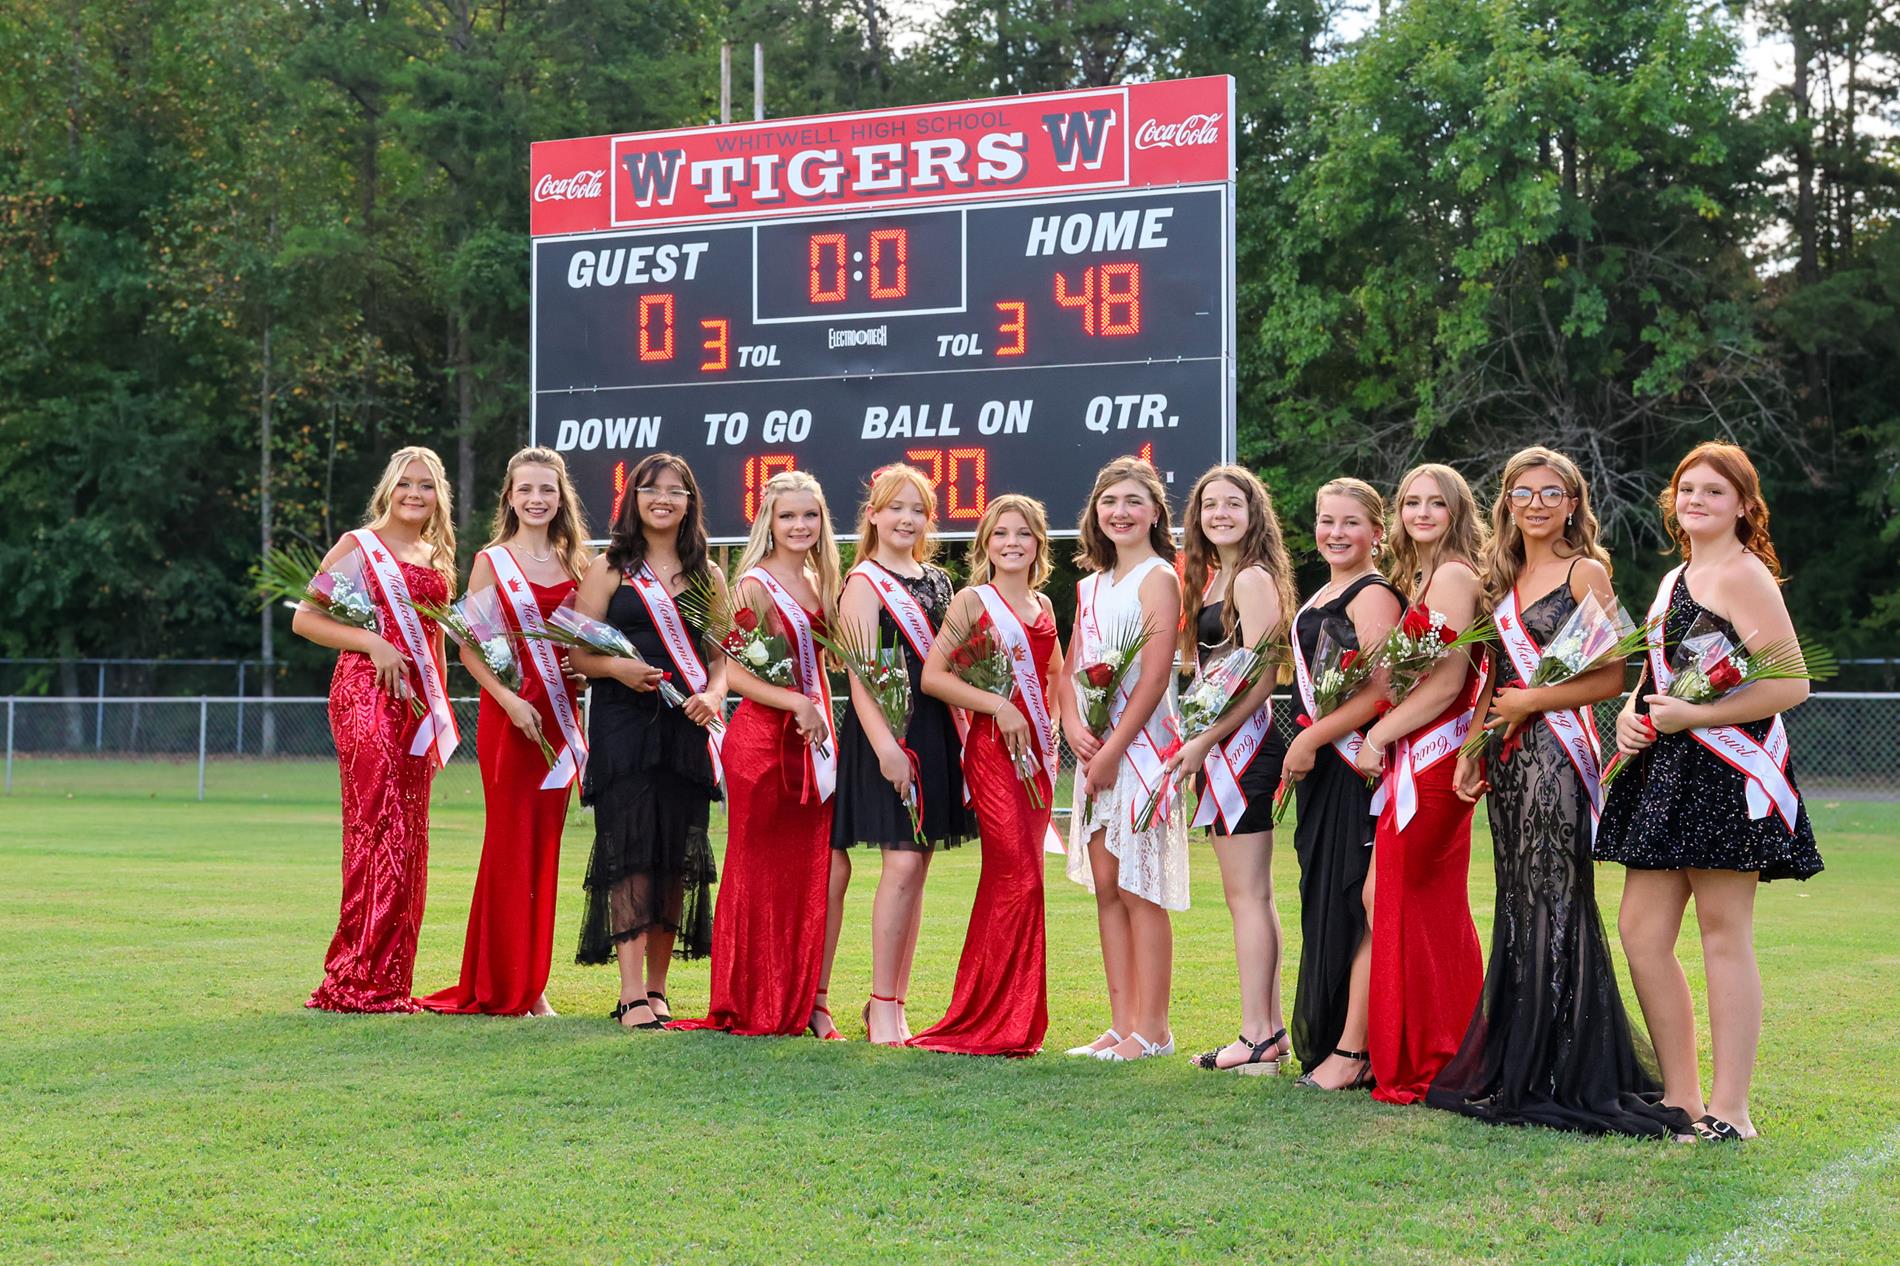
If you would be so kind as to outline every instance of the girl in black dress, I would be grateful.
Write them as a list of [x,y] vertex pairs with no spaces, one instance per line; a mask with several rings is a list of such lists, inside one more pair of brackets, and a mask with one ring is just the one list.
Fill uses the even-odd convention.
[[[1756,884],[1780,878],[1805,879],[1823,869],[1808,816],[1794,783],[1779,715],[1807,699],[1809,683],[1800,679],[1760,681],[1705,705],[1668,697],[1657,676],[1671,671],[1663,652],[1683,639],[1699,616],[1712,617],[1735,646],[1756,650],[1795,635],[1779,589],[1779,568],[1756,470],[1741,448],[1706,442],[1684,457],[1660,499],[1666,525],[1685,562],[1665,577],[1651,612],[1668,611],[1660,636],[1653,639],[1644,681],[1617,720],[1618,747],[1635,764],[1611,785],[1595,856],[1628,866],[1619,928],[1642,1009],[1662,1064],[1666,1100],[1696,1118],[1696,1134],[1708,1141],[1733,1141],[1755,1136],[1747,1098],[1762,1024],[1762,991],[1751,938]],[[1706,1105],[1702,1098],[1691,995],[1675,949],[1684,910],[1694,897],[1708,983],[1714,1078]],[[1755,771],[1757,784],[1717,753],[1717,745]]]
[[1502,639],[1475,708],[1496,738],[1479,758],[1461,756],[1454,776],[1459,796],[1473,802],[1488,787],[1496,877],[1493,942],[1482,994],[1460,1048],[1426,1092],[1428,1104],[1493,1122],[1642,1135],[1686,1133],[1689,1120],[1661,1103],[1652,1054],[1631,1032],[1595,901],[1590,849],[1599,803],[1599,754],[1589,708],[1621,693],[1623,669],[1615,663],[1555,685],[1527,686],[1539,656],[1580,603],[1593,592],[1608,612],[1617,608],[1582,474],[1570,459],[1547,449],[1531,447],[1507,462],[1493,512],[1493,539],[1485,558],[1485,586]]
[[[971,830],[962,795],[961,742],[949,706],[922,691],[922,667],[955,590],[946,572],[928,562],[933,553],[934,493],[928,476],[914,467],[894,463],[873,476],[860,516],[857,560],[839,601],[839,626],[851,626],[860,645],[895,645],[904,657],[911,684],[912,715],[904,735],[894,735],[872,697],[855,678],[840,732],[838,789],[832,820],[832,855],[822,987],[828,988],[852,866],[848,850],[862,842],[882,849],[882,866],[872,912],[872,991],[862,1013],[870,1042],[899,1046],[911,1037],[904,1010],[921,918],[924,880],[934,848],[959,846]],[[903,797],[908,791],[920,797],[923,844],[917,842]]]
[[[644,658],[637,661],[570,651],[571,663],[594,681],[590,723],[590,749],[581,800],[595,810],[595,841],[585,880],[587,899],[576,962],[587,964],[619,960],[620,995],[612,1016],[628,1028],[658,1028],[672,1015],[664,993],[670,957],[703,958],[710,949],[714,861],[708,838],[710,805],[719,795],[707,726],[723,715],[726,670],[724,656],[704,657],[671,604],[694,577],[706,576],[723,592],[723,578],[709,562],[699,489],[688,465],[669,453],[653,453],[634,464],[606,553],[592,562],[576,594],[580,613],[609,622],[629,638]],[[656,688],[666,674],[687,698],[683,709],[665,706]]]
[[1313,719],[1311,675],[1318,670],[1314,657],[1323,630],[1346,651],[1377,645],[1402,616],[1404,601],[1380,573],[1375,560],[1382,551],[1387,509],[1379,492],[1359,479],[1340,478],[1321,486],[1316,497],[1316,546],[1330,568],[1330,580],[1301,608],[1294,621],[1297,679],[1306,719],[1284,756],[1284,777],[1298,784],[1298,813],[1294,842],[1301,869],[1302,949],[1291,1028],[1292,1046],[1306,1072],[1299,1084],[1330,1090],[1365,1088],[1371,1084],[1367,1049],[1371,887],[1369,872],[1375,822],[1373,793],[1354,763],[1363,727],[1373,721],[1385,690],[1381,674],[1325,716]]
[[[1202,1069],[1274,1074],[1292,1050],[1283,1022],[1280,978],[1282,938],[1271,886],[1272,802],[1286,751],[1267,700],[1277,676],[1270,664],[1249,696],[1207,733],[1184,744],[1167,766],[1193,773],[1200,802],[1193,825],[1205,825],[1220,868],[1226,901],[1233,920],[1242,1013],[1239,1037],[1227,1046],[1197,1055],[1195,1062]],[[1282,642],[1296,604],[1291,567],[1279,523],[1266,488],[1252,472],[1240,466],[1216,466],[1201,477],[1187,497],[1182,651],[1209,663],[1237,648],[1256,645],[1268,636]],[[1217,792],[1209,786],[1209,759],[1225,785]],[[1226,809],[1240,805],[1239,816],[1229,821]]]

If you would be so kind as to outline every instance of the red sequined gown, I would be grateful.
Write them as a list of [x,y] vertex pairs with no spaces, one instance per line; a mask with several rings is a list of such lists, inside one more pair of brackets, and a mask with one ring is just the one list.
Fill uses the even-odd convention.
[[[1054,799],[1047,771],[1038,775],[1045,808],[1033,809],[991,717],[975,716],[964,749],[964,765],[980,827],[981,873],[950,1005],[944,1019],[911,1039],[911,1045],[933,1050],[976,1055],[1030,1056],[1038,1052],[1048,1025],[1044,911],[1044,840]],[[1049,690],[1047,667],[1059,636],[1052,617],[1046,612],[1026,630],[1046,697]]]
[[[485,829],[480,865],[472,897],[459,983],[419,1000],[430,1010],[457,1014],[527,1015],[546,987],[550,969],[560,846],[569,800],[569,788],[540,789],[549,769],[539,745],[517,728],[494,697],[481,694],[476,748],[484,793]],[[543,733],[558,753],[562,745],[561,730],[545,688],[526,651],[519,648],[523,677],[517,693],[537,709]],[[571,579],[550,587],[528,582],[544,621],[577,588]]]
[[[408,752],[419,723],[408,702],[392,697],[377,686],[373,663],[366,654],[340,652],[329,695],[329,715],[340,767],[342,827],[342,892],[339,922],[325,959],[325,977],[305,1006],[326,1010],[358,1012],[410,1012],[422,1007],[411,995],[416,946],[426,898],[429,796],[436,765],[430,755],[412,756]],[[447,599],[447,585],[434,569],[404,562],[399,564],[413,598],[439,604]],[[378,586],[371,584],[383,629],[395,630],[395,619]],[[437,625],[424,618],[424,632],[433,644]],[[410,685],[419,691],[420,681],[411,668]]]
[[[1401,1104],[1422,1101],[1431,1081],[1459,1049],[1483,984],[1483,958],[1469,906],[1468,881],[1473,805],[1458,798],[1453,788],[1455,754],[1431,766],[1417,777],[1417,809],[1404,831],[1398,829],[1393,795],[1378,819],[1373,848],[1375,883],[1369,999],[1368,1048],[1375,1082],[1374,1099]],[[1457,698],[1435,719],[1410,736],[1417,739],[1473,706],[1479,684],[1474,672]]]
[[[729,819],[712,928],[709,1011],[703,1018],[674,1021],[669,1028],[716,1029],[743,1035],[797,1035],[805,1032],[815,1003],[821,973],[830,862],[831,800],[820,801],[809,774],[806,751],[793,714],[744,699],[728,725],[722,751]],[[808,613],[819,633],[824,626]]]

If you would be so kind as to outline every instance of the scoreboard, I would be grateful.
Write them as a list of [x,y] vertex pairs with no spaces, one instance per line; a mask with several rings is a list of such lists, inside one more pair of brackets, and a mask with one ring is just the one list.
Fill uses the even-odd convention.
[[937,483],[939,531],[969,536],[992,495],[1023,491],[1044,501],[1056,531],[1071,534],[1098,467],[1121,454],[1147,455],[1176,490],[1234,452],[1232,79],[1220,77],[863,113],[536,144],[533,151],[532,436],[564,454],[600,538],[627,493],[626,473],[643,454],[664,448],[694,466],[714,542],[743,540],[769,477],[796,468],[820,479],[843,534],[871,473],[894,460],[921,466]]

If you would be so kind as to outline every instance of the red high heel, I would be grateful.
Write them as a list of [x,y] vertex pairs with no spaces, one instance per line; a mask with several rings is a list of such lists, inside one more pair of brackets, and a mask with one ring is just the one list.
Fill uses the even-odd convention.
[[[882,996],[872,993],[864,1005],[862,1015],[867,1032],[867,1041],[871,1040],[869,1036],[870,1023],[869,1014],[873,1002],[897,1003],[901,1008],[902,1002],[899,998]],[[882,1042],[874,1042],[874,1044],[896,1047],[904,1045],[901,1037],[898,1041]]]
[[818,999],[828,999],[828,991],[820,990],[814,996],[813,1016],[823,1014],[832,1024],[831,1030],[823,1035],[818,1033],[815,1020],[808,1020],[807,1030],[810,1035],[821,1040],[844,1040],[843,1035],[838,1031],[834,1016]]

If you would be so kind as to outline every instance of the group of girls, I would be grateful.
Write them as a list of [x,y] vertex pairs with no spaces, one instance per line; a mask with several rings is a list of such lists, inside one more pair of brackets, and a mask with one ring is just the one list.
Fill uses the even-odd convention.
[[[1397,486],[1393,509],[1363,480],[1336,478],[1316,494],[1314,545],[1329,577],[1303,604],[1269,491],[1244,467],[1214,467],[1188,494],[1179,567],[1167,495],[1151,464],[1129,457],[1101,469],[1078,525],[1076,622],[1064,654],[1048,597],[1049,528],[1040,503],[1014,494],[990,500],[970,546],[966,588],[933,563],[934,490],[922,472],[897,464],[874,475],[860,511],[855,565],[844,573],[823,489],[802,471],[770,479],[733,580],[710,560],[698,485],[683,459],[659,452],[635,463],[604,554],[588,558],[578,502],[558,454],[532,447],[510,460],[490,545],[477,556],[468,588],[500,587],[514,628],[531,631],[565,601],[625,633],[641,660],[533,648],[513,689],[463,652],[483,690],[478,741],[488,821],[459,984],[419,1000],[409,990],[423,901],[430,775],[456,741],[442,694],[442,636],[403,600],[441,601],[455,590],[448,483],[429,449],[397,452],[373,495],[369,523],[332,549],[371,551],[380,614],[406,645],[300,611],[295,630],[341,651],[330,698],[343,781],[344,901],[315,1008],[545,1014],[556,861],[571,783],[595,812],[578,960],[619,963],[619,1024],[839,1039],[828,995],[854,847],[883,851],[871,922],[872,988],[860,1014],[871,1042],[974,1054],[1034,1055],[1047,1029],[1042,875],[1046,840],[1097,902],[1107,1027],[1068,1054],[1118,1062],[1171,1054],[1172,913],[1188,907],[1188,783],[1232,914],[1242,1021],[1235,1042],[1194,1057],[1204,1070],[1273,1074],[1297,1057],[1305,1086],[1445,1108],[1488,1120],[1683,1138],[1750,1137],[1747,1095],[1762,1011],[1750,931],[1755,883],[1821,869],[1777,715],[1806,697],[1803,681],[1763,682],[1707,705],[1669,697],[1667,647],[1704,613],[1746,648],[1791,636],[1757,473],[1741,449],[1706,443],[1684,458],[1660,504],[1683,558],[1652,604],[1659,628],[1615,736],[1632,767],[1604,796],[1591,706],[1624,691],[1616,664],[1555,685],[1530,686],[1542,648],[1589,595],[1615,610],[1609,565],[1576,463],[1542,447],[1510,459],[1486,524],[1466,481],[1447,465],[1417,466]],[[1349,650],[1377,645],[1414,605],[1455,631],[1491,615],[1501,644],[1484,655],[1448,654],[1396,705],[1380,679],[1321,716],[1313,683],[1323,639]],[[947,1014],[913,1035],[905,1007],[931,857],[976,835],[982,850],[976,899]],[[1175,671],[1258,645],[1284,645],[1301,712],[1290,744],[1272,725],[1271,671],[1208,732],[1180,741]],[[824,642],[900,647],[914,702],[900,735],[857,680],[835,725]],[[1301,953],[1291,1016],[1281,1009],[1281,931],[1270,882],[1275,787],[1297,785]],[[677,601],[691,587],[786,640],[793,680],[776,685],[698,638]],[[1627,1021],[1593,891],[1593,859],[1627,866],[1620,931],[1654,1050]],[[1707,965],[1716,1078],[1703,1098],[1690,993],[1674,945],[1693,897]],[[1498,894],[1488,969],[1466,897],[1472,815],[1488,796]],[[1141,626],[1155,632],[1118,681],[1105,730],[1091,730],[1074,682]],[[958,641],[984,628],[1013,668],[1007,697],[968,683],[958,671]],[[665,991],[670,961],[710,956],[710,1003],[703,1017],[674,1019]],[[1066,847],[1049,828],[1059,732],[1078,761]],[[708,835],[711,804],[724,795],[729,829],[717,875]],[[595,685],[586,735],[574,720],[582,682]],[[1462,746],[1473,725],[1493,732],[1474,754]]]

